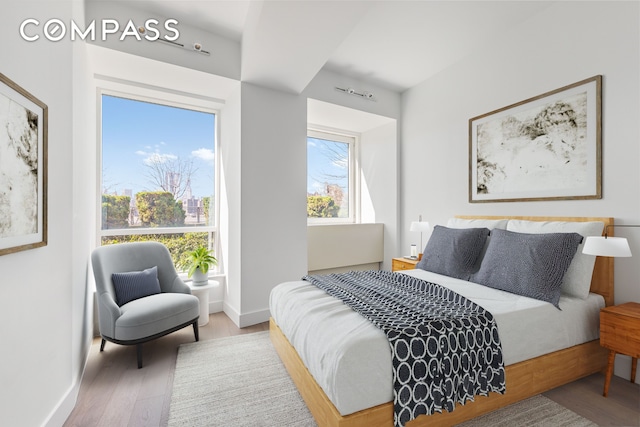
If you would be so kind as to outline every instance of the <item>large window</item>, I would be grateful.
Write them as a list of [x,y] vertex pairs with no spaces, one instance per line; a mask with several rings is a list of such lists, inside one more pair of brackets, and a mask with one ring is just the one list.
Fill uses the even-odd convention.
[[100,235],[102,244],[146,240],[160,241],[168,247],[179,269],[186,252],[202,245],[215,249],[216,220],[215,177],[216,116],[214,112],[174,106],[173,105],[103,93],[101,99],[101,184]]
[[352,136],[321,131],[309,130],[307,138],[307,210],[309,223],[330,222],[354,222],[356,218],[356,207],[355,152],[356,138]]

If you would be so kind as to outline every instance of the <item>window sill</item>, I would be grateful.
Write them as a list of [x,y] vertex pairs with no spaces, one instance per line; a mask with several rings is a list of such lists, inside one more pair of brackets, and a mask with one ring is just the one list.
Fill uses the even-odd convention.
[[[225,276],[226,275],[221,272],[212,272],[208,274],[208,279],[211,280],[219,280],[224,278]],[[189,283],[193,281],[193,279],[192,278],[188,278],[186,273],[179,273],[178,276],[184,281],[182,282]]]

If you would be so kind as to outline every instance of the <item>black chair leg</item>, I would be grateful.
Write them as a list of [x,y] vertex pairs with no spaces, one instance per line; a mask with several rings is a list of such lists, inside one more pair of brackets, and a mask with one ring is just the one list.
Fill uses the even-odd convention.
[[138,369],[142,368],[142,344],[136,344],[137,354],[137,359]]
[[198,324],[198,320],[196,319],[193,324],[194,333],[196,342],[199,341],[199,333]]
[[104,351],[105,343],[106,345],[106,341],[103,337],[101,341],[100,352],[103,352]]

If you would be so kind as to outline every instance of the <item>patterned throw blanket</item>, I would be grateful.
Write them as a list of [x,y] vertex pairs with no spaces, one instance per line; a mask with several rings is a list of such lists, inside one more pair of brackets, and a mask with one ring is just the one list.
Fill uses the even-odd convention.
[[475,395],[487,396],[489,392],[505,393],[505,374],[499,337],[496,324],[491,313],[469,300],[445,287],[403,274],[384,271],[353,271],[348,273],[308,276],[302,278],[342,301],[382,330],[388,338],[392,352],[394,393],[394,425],[398,427],[422,414],[454,410],[456,404],[474,400]]

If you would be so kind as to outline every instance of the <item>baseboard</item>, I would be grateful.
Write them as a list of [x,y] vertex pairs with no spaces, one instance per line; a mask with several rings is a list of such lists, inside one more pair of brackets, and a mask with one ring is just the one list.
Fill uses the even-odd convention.
[[223,310],[224,312],[235,325],[239,327],[240,321],[240,315],[237,311],[236,309],[231,306],[225,301],[224,303],[223,301]]
[[241,328],[269,321],[270,315],[270,309],[265,309],[261,310],[243,314],[240,315],[239,322],[239,327]]
[[224,301],[220,300],[218,301],[210,301],[209,304],[209,313],[216,313],[224,311]]
[[84,357],[79,371],[72,385],[63,396],[42,425],[44,427],[58,427],[64,425],[75,407],[79,394],[81,384],[88,361],[91,348],[91,339],[89,338],[82,353]]
[[222,310],[239,328],[243,328],[268,321],[270,317],[270,310],[268,309],[261,310],[248,313],[239,313],[232,307],[225,302]]
[[68,389],[64,396],[49,415],[43,424],[43,427],[59,427],[63,425],[72,413],[77,401],[81,380],[77,380],[73,386]]

